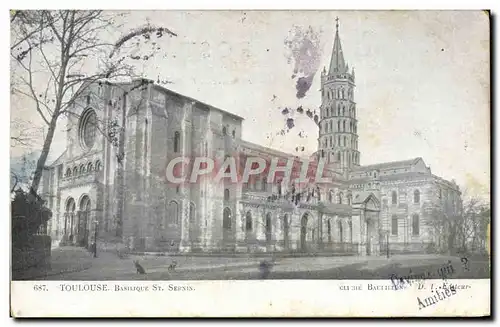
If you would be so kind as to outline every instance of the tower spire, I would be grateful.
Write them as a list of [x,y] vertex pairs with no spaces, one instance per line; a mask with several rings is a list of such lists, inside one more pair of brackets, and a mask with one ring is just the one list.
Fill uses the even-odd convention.
[[360,153],[358,149],[358,144],[356,104],[354,101],[354,69],[352,68],[352,74],[349,73],[349,66],[344,58],[339,33],[339,20],[337,16],[335,19],[335,35],[332,53],[328,73],[323,72],[321,78],[321,84],[322,102],[320,112],[318,147],[318,154],[341,171],[345,173],[359,165],[360,159]]
[[347,72],[344,58],[341,44],[339,34],[339,19],[338,17],[335,19],[336,23],[336,30],[333,48],[330,64],[329,70],[329,74],[341,73],[345,73]]

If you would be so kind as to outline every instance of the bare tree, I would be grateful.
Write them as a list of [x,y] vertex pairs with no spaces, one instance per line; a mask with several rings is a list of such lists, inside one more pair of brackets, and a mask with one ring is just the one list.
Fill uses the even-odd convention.
[[458,251],[464,253],[471,251],[475,251],[482,244],[486,236],[485,232],[489,217],[489,206],[483,203],[480,198],[473,196],[468,198],[466,189],[462,193],[467,199],[458,210],[453,210],[449,203],[445,202],[431,208],[429,224],[438,243],[438,248],[445,249],[449,252]]
[[484,242],[486,238],[486,229],[489,222],[490,215],[489,212],[490,211],[489,207],[485,204],[477,197],[471,197],[464,203],[463,212],[458,224],[458,235],[460,242],[460,249],[464,252],[475,251],[484,246]]
[[37,191],[50,149],[58,121],[62,115],[69,113],[70,109],[94,82],[102,80],[109,82],[128,80],[136,76],[134,60],[147,60],[161,49],[158,45],[148,48],[148,54],[140,55],[135,51],[132,56],[127,44],[133,41],[138,49],[141,41],[148,42],[153,37],[160,38],[164,35],[175,36],[168,28],[148,25],[126,32],[114,42],[106,41],[111,31],[119,31],[118,18],[124,15],[120,13],[109,13],[99,10],[78,11],[72,10],[63,10],[59,11],[33,11],[11,12],[11,57],[16,71],[12,85],[12,93],[31,99],[35,109],[48,129],[43,141],[43,147],[37,163],[30,189],[33,194]]
[[44,128],[36,125],[31,122],[25,120],[20,118],[13,118],[10,123],[11,131],[10,137],[11,143],[11,147],[28,147],[40,139],[44,137]]

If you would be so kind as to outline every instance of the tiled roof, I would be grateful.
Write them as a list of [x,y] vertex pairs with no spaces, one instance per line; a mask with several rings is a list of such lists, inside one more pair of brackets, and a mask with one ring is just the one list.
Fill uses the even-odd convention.
[[359,171],[364,171],[373,170],[380,169],[378,170],[388,169],[392,169],[396,168],[407,167],[413,165],[419,161],[423,159],[419,157],[415,158],[401,161],[397,161],[381,163],[377,164],[362,166],[357,167],[354,171],[354,172]]
[[53,167],[58,165],[62,163],[62,159],[66,153],[66,149],[60,156],[49,165],[47,166],[49,167]]

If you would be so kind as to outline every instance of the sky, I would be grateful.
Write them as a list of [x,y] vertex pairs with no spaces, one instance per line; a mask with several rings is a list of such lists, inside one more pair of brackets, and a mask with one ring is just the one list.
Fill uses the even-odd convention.
[[[320,71],[329,64],[335,31],[335,18],[339,17],[339,32],[345,59],[356,75],[355,101],[357,105],[359,144],[362,165],[421,157],[436,175],[455,181],[470,194],[488,197],[490,192],[489,23],[488,16],[479,11],[193,11],[132,11],[126,19],[123,31],[148,22],[171,29],[179,36],[160,40],[164,54],[144,63],[137,69],[154,80],[158,77],[172,81],[166,87],[245,118],[242,137],[247,141],[294,153],[297,146],[304,146],[306,152],[312,153],[317,147],[317,127],[306,117],[297,119],[295,128],[284,136],[276,135],[284,126],[281,108],[302,106],[316,110],[321,103],[320,90]],[[285,42],[310,27],[318,41],[317,71],[310,89],[302,99],[295,97],[294,59]],[[12,99],[12,117],[19,115],[38,124],[39,119],[31,104],[22,99]],[[65,146],[64,124],[60,124],[50,156],[52,160],[63,151]],[[16,148],[10,154],[15,155],[30,149]],[[298,137],[299,131],[307,138]],[[109,35],[109,41],[117,35]]]

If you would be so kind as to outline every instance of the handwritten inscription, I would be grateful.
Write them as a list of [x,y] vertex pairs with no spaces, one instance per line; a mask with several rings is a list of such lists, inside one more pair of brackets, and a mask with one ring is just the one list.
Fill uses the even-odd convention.
[[431,290],[431,294],[428,296],[423,298],[417,297],[417,302],[420,310],[430,306],[434,305],[451,297],[457,293],[456,289],[453,285],[449,285],[443,284],[443,286],[440,286],[435,289]]
[[412,286],[413,285],[418,284],[419,289],[425,288],[422,282],[427,279],[431,279],[437,277],[441,279],[445,280],[453,276],[457,271],[450,260],[447,263],[440,267],[433,273],[430,271],[426,271],[418,274],[412,273],[411,269],[409,270],[409,274],[405,276],[400,276],[396,274],[392,274],[390,277],[391,282],[396,290],[404,289]]

